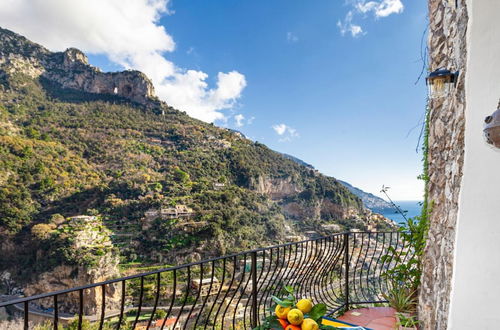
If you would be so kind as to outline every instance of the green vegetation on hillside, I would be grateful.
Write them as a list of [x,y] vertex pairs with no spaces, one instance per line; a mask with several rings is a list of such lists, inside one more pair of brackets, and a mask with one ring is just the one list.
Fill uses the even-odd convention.
[[[23,71],[13,71],[0,65],[0,237],[16,246],[16,259],[8,251],[0,256],[0,263],[6,268],[25,267],[42,271],[61,263],[75,262],[64,250],[72,238],[67,225],[61,225],[67,218],[82,215],[99,215],[120,255],[122,264],[176,263],[285,241],[308,230],[321,230],[323,224],[338,224],[340,229],[366,228],[365,211],[360,200],[333,178],[324,176],[271,150],[261,143],[251,141],[229,130],[199,121],[156,100],[145,106],[132,103],[120,97],[63,89],[56,83],[41,76],[34,78]],[[182,216],[159,216],[148,218],[146,212],[168,210],[176,207],[193,210]],[[90,266],[92,259],[84,262]]]

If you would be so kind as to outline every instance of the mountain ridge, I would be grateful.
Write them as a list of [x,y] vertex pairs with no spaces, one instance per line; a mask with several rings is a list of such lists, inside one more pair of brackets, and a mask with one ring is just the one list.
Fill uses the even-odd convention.
[[[345,181],[337,180],[363,201],[364,206],[376,213],[383,213],[389,211],[395,211],[395,209],[390,203],[379,197],[371,193],[366,192],[359,188],[353,186]],[[303,165],[312,169],[316,169],[314,166],[294,156],[288,154],[282,153],[285,157],[299,164]]]
[[[89,65],[84,54],[74,48],[54,53],[8,30],[0,29],[0,239],[0,271],[9,271],[18,282],[33,283],[38,278],[48,278],[62,265],[67,273],[91,274],[93,268],[107,260],[114,260],[126,274],[134,271],[134,265],[176,264],[251,248],[305,238],[308,231],[318,236],[349,229],[390,229],[390,221],[364,208],[361,200],[334,178],[325,176],[235,132],[199,121],[157,99],[149,79],[138,71],[104,73]],[[94,226],[102,244],[87,246],[83,243],[94,237]]]
[[388,211],[395,211],[395,209],[390,203],[379,197],[371,193],[366,192],[358,188],[353,186],[347,182],[341,180],[337,180],[349,189],[350,191],[361,199],[366,207],[377,213],[384,213]]

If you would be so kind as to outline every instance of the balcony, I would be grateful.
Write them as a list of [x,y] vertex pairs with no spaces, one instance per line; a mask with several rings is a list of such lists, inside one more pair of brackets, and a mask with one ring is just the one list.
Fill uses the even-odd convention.
[[[294,286],[297,297],[307,297],[327,305],[328,315],[335,315],[357,306],[384,303],[383,293],[388,291],[389,284],[383,273],[396,265],[395,259],[402,261],[412,256],[401,241],[399,232],[350,232],[314,239],[258,249],[107,281],[29,297],[14,299],[0,303],[0,309],[4,307],[8,313],[27,329],[44,322],[55,329],[70,324],[79,329],[88,322],[93,323],[100,329],[104,327],[142,329],[249,329],[259,325],[262,319],[270,314],[269,308],[275,305],[270,296],[280,295],[284,285]],[[384,258],[391,246],[405,258]]]

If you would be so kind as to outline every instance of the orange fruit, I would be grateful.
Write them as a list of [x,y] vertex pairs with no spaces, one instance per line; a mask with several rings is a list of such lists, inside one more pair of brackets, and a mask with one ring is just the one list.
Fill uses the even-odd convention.
[[287,329],[286,328],[289,324],[286,320],[282,319],[278,319],[279,323],[282,325],[283,329]]
[[301,330],[301,327],[296,325],[289,324],[285,329],[286,330]]

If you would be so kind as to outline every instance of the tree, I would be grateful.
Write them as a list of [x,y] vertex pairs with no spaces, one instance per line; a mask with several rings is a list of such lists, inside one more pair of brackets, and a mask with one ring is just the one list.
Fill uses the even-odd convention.
[[160,309],[155,312],[155,314],[154,318],[158,320],[159,319],[164,319],[166,317],[167,313],[165,311]]
[[174,176],[175,180],[181,183],[186,183],[190,181],[190,179],[189,174],[177,167],[174,170]]
[[39,223],[41,224],[37,224],[32,227],[31,232],[33,236],[40,240],[45,240],[49,238],[54,230],[56,226],[55,224],[51,224]]
[[65,222],[66,221],[65,217],[60,214],[53,214],[50,219],[50,223],[57,225],[59,225]]

